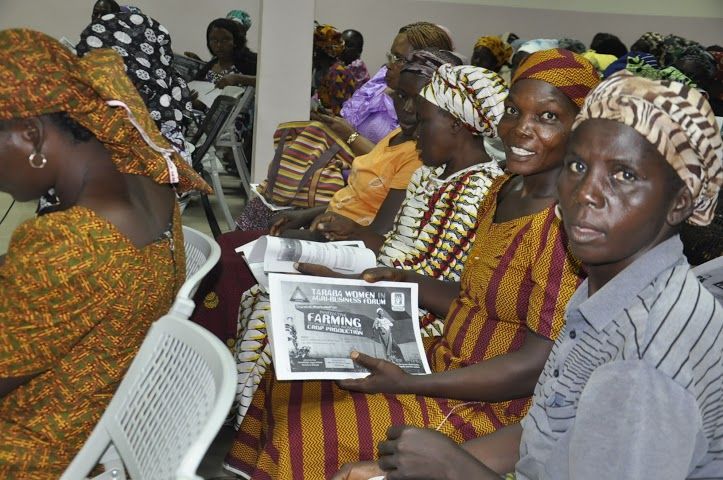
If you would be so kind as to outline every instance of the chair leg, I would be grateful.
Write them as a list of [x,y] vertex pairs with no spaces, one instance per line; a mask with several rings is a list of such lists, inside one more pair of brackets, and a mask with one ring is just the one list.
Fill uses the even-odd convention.
[[[209,199],[207,194],[201,192],[201,202],[212,234],[215,239],[221,235],[221,231],[214,213]],[[203,178],[210,184],[208,173],[204,170],[202,173]]]
[[210,173],[214,190],[214,192],[217,197],[224,216],[228,225],[230,231],[231,230],[235,229],[235,221],[231,213],[225,198],[225,195],[220,181],[220,177],[217,170],[213,169]]
[[243,144],[237,143],[231,147],[232,149],[234,160],[246,195],[247,201],[252,198],[252,193],[250,185],[250,173],[246,165],[246,157],[241,149]]

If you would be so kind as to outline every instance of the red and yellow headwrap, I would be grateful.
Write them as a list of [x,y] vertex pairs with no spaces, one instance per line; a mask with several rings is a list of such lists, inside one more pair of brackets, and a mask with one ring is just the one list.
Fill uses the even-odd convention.
[[483,36],[478,39],[473,49],[484,47],[490,50],[497,60],[497,67],[499,68],[509,61],[513,53],[512,47],[507,43],[503,41],[500,37],[494,36]]
[[340,56],[344,50],[345,46],[345,43],[340,32],[334,27],[331,25],[326,24],[322,25],[317,25],[314,32],[314,47],[318,48],[331,57],[336,58]]
[[594,66],[583,56],[564,49],[552,49],[535,52],[529,55],[517,69],[512,79],[512,84],[522,79],[534,79],[544,81],[556,87],[579,107],[581,107],[586,96],[592,89],[600,83],[600,78]]
[[143,101],[127,75],[121,57],[112,49],[95,50],[80,59],[50,36],[28,29],[0,30],[0,50],[2,57],[0,65],[0,120],[25,118],[60,112],[64,112],[94,135],[110,151],[112,160],[120,172],[146,176],[161,184],[177,184],[179,191],[198,190],[210,192],[210,188],[190,166],[173,150],[152,119]]

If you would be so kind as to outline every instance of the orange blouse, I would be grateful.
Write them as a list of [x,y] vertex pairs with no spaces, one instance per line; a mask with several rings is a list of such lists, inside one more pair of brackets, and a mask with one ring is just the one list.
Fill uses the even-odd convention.
[[392,147],[389,143],[392,138],[401,132],[400,128],[396,129],[383,138],[369,153],[355,158],[352,164],[348,185],[336,192],[329,204],[327,210],[338,213],[362,225],[369,225],[374,219],[390,189],[406,190],[412,175],[422,165],[416,150],[416,141],[407,141]]

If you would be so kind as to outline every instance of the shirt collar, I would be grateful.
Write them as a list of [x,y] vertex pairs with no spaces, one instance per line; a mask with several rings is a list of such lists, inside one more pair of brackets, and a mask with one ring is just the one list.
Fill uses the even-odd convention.
[[635,261],[612,279],[593,295],[588,298],[588,283],[587,279],[579,286],[568,304],[567,310],[568,314],[577,314],[576,310],[581,314],[585,321],[599,332],[623,310],[640,291],[650,284],[663,272],[685,259],[683,252],[683,246],[679,236],[675,235],[657,245]]

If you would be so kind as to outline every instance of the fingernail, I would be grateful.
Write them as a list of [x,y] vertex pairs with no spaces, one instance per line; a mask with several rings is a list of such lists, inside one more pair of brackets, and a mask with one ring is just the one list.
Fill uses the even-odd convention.
[[299,263],[297,262],[293,264],[294,269],[298,270],[299,268]]
[[358,358],[359,354],[357,351],[353,351],[350,353],[350,357],[354,360]]

